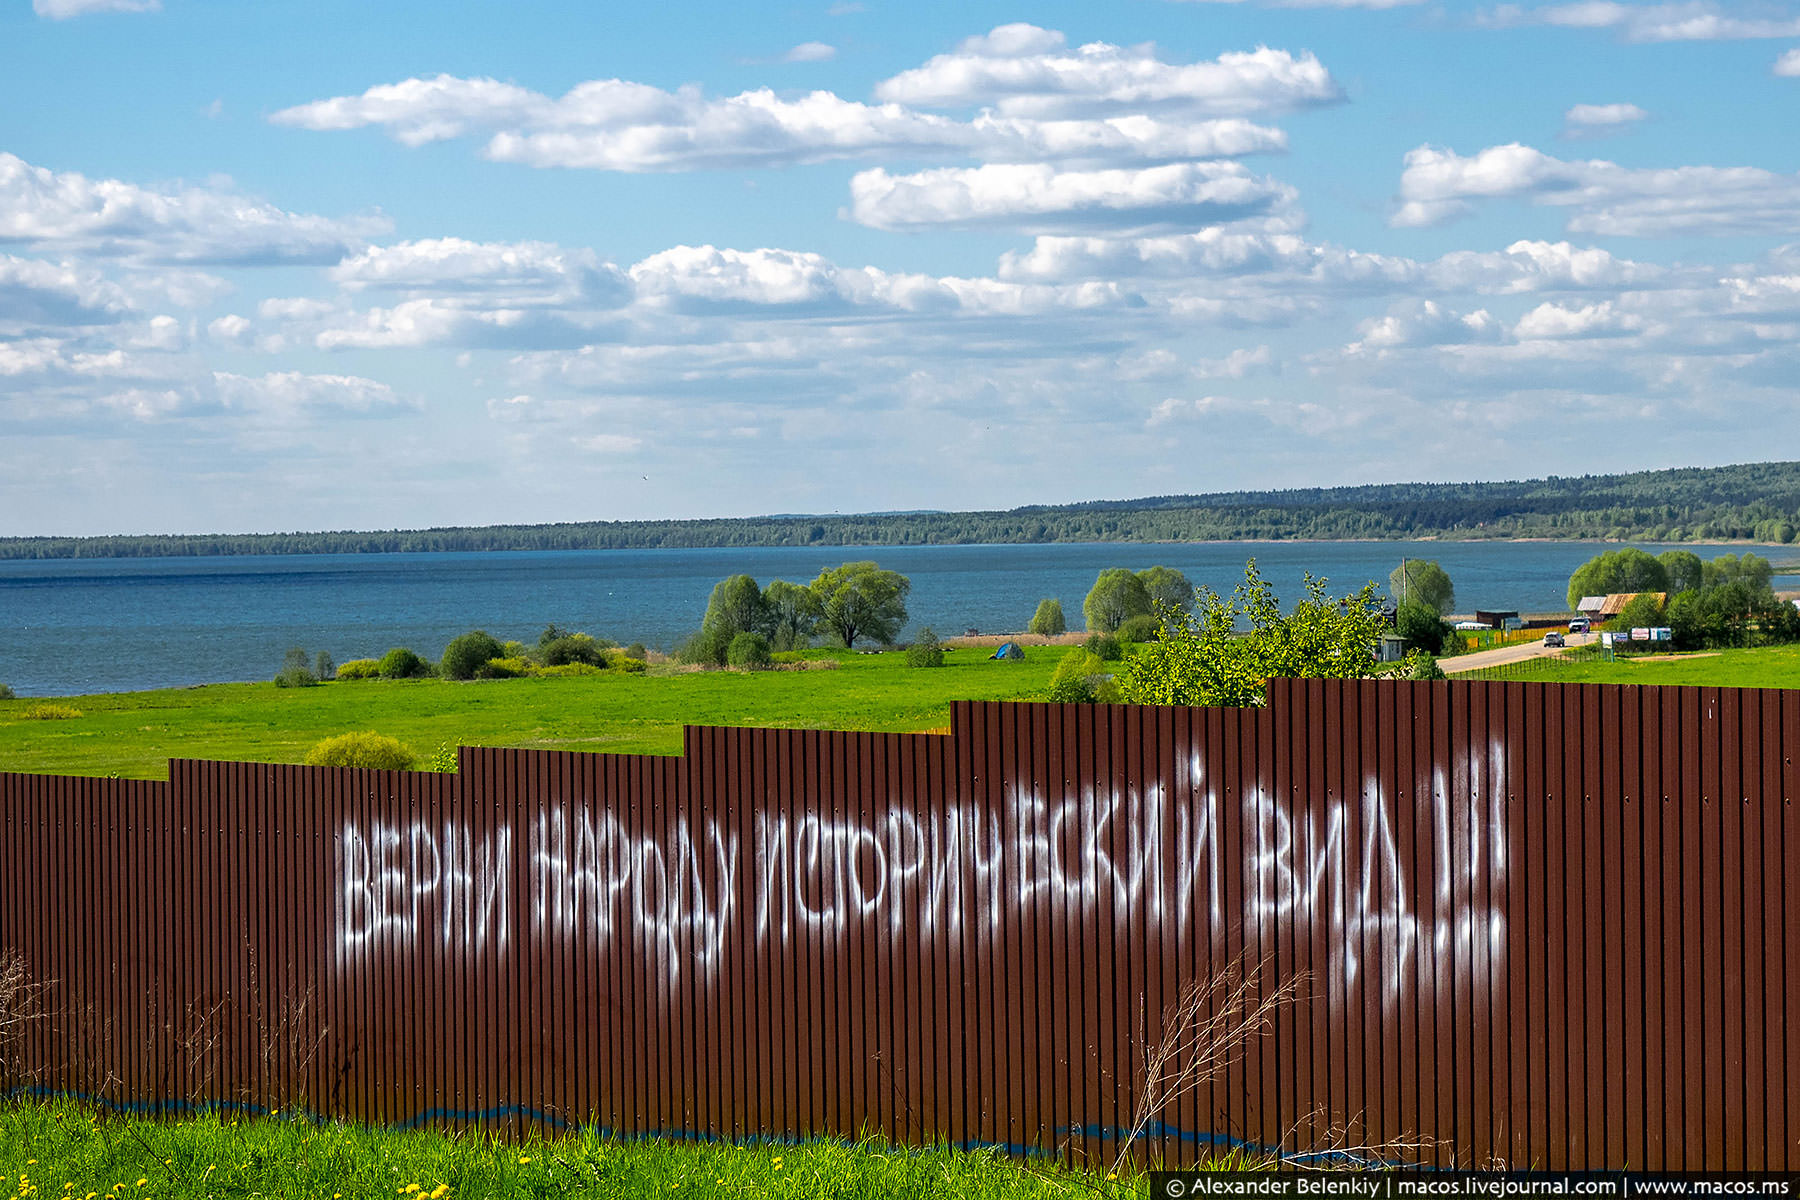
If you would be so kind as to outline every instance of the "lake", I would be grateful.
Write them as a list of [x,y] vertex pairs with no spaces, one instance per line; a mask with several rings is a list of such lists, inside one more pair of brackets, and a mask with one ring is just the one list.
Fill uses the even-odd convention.
[[[1386,579],[1403,556],[1437,559],[1455,582],[1458,609],[1562,610],[1569,574],[1609,544],[1564,542],[1283,542],[1273,543],[1137,544],[781,548],[234,557],[0,562],[0,679],[22,695],[63,695],[272,678],[289,646],[328,652],[339,662],[406,645],[435,660],[449,639],[474,627],[531,644],[547,622],[665,650],[698,626],[713,584],[734,572],[804,582],[839,562],[869,559],[911,577],[909,633],[927,624],[941,635],[1022,630],[1042,597],[1059,597],[1072,628],[1081,624],[1081,603],[1101,568],[1165,565],[1182,571],[1195,583],[1227,593],[1241,581],[1245,560],[1253,556],[1285,605],[1300,597],[1304,570],[1328,577],[1334,595]],[[1792,557],[1793,547],[1689,547],[1704,557],[1749,549],[1779,562]]]

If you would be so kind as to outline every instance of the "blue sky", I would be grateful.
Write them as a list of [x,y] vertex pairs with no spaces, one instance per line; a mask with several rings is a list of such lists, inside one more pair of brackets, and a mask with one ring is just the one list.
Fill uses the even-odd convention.
[[1017,505],[1253,487],[1520,477],[1800,457],[1800,5],[1591,1],[1502,4],[1149,0],[1110,4],[559,4],[0,0],[0,534],[322,529]]

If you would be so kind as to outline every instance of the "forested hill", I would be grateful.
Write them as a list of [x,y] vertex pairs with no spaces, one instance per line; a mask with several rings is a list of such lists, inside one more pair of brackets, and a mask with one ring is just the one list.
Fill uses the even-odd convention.
[[982,512],[760,517],[728,519],[564,523],[365,532],[0,538],[0,558],[79,558],[264,554],[1063,542],[1335,539],[1624,538],[1655,541],[1744,539],[1792,543],[1800,526],[1800,463],[1786,462],[1504,482],[1448,484],[1421,483],[1171,496]]

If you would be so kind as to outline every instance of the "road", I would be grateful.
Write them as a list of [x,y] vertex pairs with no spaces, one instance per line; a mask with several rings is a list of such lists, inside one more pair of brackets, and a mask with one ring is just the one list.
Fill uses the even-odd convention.
[[[1540,638],[1536,641],[1467,654],[1439,660],[1439,667],[1448,675],[1558,654],[1558,649],[1545,646]],[[1589,644],[1599,636],[1594,633],[1565,635],[1567,646],[1574,647]]]

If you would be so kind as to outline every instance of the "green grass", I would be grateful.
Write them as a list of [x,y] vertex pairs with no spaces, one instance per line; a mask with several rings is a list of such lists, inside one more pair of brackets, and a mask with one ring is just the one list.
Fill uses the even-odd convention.
[[70,1100],[0,1104],[0,1196],[46,1200],[261,1197],[335,1200],[581,1196],[916,1197],[996,1198],[1085,1195],[1122,1198],[1141,1190],[1141,1180],[1070,1171],[1047,1163],[1023,1165],[989,1152],[898,1149],[878,1140],[744,1146],[716,1143],[619,1142],[587,1132],[513,1142],[491,1139],[477,1132],[399,1131],[311,1121],[204,1116],[178,1121],[103,1116]]
[[907,669],[901,652],[817,654],[838,664],[835,670],[626,674],[615,670],[585,677],[473,681],[339,681],[309,688],[278,688],[272,683],[210,685],[196,688],[70,697],[68,706],[80,715],[58,720],[32,719],[35,700],[0,701],[0,771],[162,778],[171,757],[298,763],[321,738],[366,729],[399,738],[426,759],[442,744],[669,754],[680,753],[683,724],[908,732],[946,728],[951,700],[1032,699],[1042,695],[1064,647],[1032,647],[1023,662],[991,662],[985,649],[951,649],[942,668]]
[[1644,655],[1624,657],[1609,662],[1597,656],[1571,655],[1540,658],[1453,676],[1460,679],[1495,679],[1556,682],[1768,688],[1800,688],[1800,644],[1749,649],[1729,649],[1697,656]]

